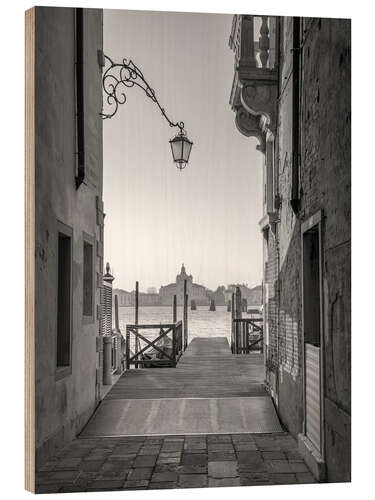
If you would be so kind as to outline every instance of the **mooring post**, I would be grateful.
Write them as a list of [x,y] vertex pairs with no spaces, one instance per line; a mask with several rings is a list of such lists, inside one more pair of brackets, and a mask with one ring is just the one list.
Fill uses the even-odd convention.
[[188,304],[187,285],[187,281],[185,278],[184,283],[184,297],[183,310],[184,330],[184,349],[186,349],[188,342],[188,311],[187,313],[188,308]]
[[130,367],[130,361],[129,363],[130,357],[130,332],[127,326],[126,328],[126,342],[125,346],[126,352],[126,361],[125,359],[126,366],[125,366],[128,371]]
[[235,295],[236,294],[232,293],[231,300],[231,310],[232,326],[231,330],[232,336],[232,352],[233,354],[237,354],[236,349],[235,328],[235,321],[234,323],[235,315]]
[[173,323],[176,323],[177,321],[177,297],[175,294],[173,297]]
[[[235,302],[235,308],[236,310],[235,315],[236,319],[241,319],[242,317],[242,304],[241,291],[239,286],[236,287]],[[240,344],[241,322],[236,321],[235,325],[236,347],[237,355],[240,351],[241,346]]]
[[138,322],[138,317],[139,299],[139,283],[140,282],[136,281],[135,296],[135,323],[137,326]]
[[[139,283],[140,282],[136,281],[135,296],[135,325],[138,325],[138,319],[139,299]],[[138,330],[136,327],[135,340],[135,354],[138,354],[139,339],[138,338]],[[134,359],[136,360],[135,367],[136,368],[138,368],[138,364],[137,359],[138,361],[138,356]]]
[[115,328],[118,333],[120,331],[119,326],[119,318],[118,301],[118,296],[116,293],[115,298]]
[[176,367],[177,363],[177,336],[176,323],[174,320],[174,323],[172,331],[172,348],[173,362],[173,366]]
[[119,327],[119,321],[118,296],[116,293],[115,298],[115,331],[114,329],[115,334],[114,343],[115,361],[116,373],[120,373],[121,371],[121,337],[122,339],[121,333]]

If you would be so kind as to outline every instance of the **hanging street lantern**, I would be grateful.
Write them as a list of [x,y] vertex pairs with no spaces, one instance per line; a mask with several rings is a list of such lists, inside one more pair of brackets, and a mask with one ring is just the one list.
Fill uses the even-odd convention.
[[189,140],[184,129],[184,123],[171,121],[157,99],[155,92],[148,84],[140,69],[134,64],[132,60],[123,59],[121,63],[116,63],[99,49],[98,54],[99,65],[104,68],[108,61],[109,65],[103,74],[102,81],[103,90],[106,97],[106,102],[109,109],[107,113],[101,112],[100,114],[103,120],[113,117],[116,113],[120,104],[124,104],[127,99],[125,91],[134,86],[141,88],[147,96],[157,105],[170,127],[177,127],[181,130],[174,138],[169,141],[171,145],[173,160],[176,164],[177,168],[181,170],[185,168],[188,162],[193,142]]
[[173,157],[173,161],[175,162],[177,167],[181,170],[185,168],[189,160],[190,154],[192,148],[193,142],[189,140],[183,128],[180,128],[180,131],[174,138],[169,141],[170,143]]

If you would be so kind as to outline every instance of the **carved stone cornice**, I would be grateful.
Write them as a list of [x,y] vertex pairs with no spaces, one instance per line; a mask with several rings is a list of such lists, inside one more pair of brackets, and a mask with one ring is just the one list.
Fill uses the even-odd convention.
[[236,110],[235,123],[237,128],[244,136],[249,137],[254,137],[258,139],[259,143],[256,148],[259,152],[265,153],[266,147],[266,133],[261,130],[260,121],[260,116],[257,116],[250,113],[241,105],[239,105]]
[[267,231],[265,230],[271,229],[272,234],[275,234],[277,221],[279,223],[276,212],[272,212],[272,213],[265,214],[259,222],[259,225],[262,232]]
[[[265,152],[265,138],[268,130],[276,136],[278,85],[278,71],[274,55],[273,64],[270,68],[269,61],[270,53],[269,22],[267,17],[262,17],[261,37],[257,46],[253,39],[254,27],[254,16],[234,16],[230,44],[236,55],[234,76],[230,99],[230,103],[236,114],[236,126],[241,133],[248,137],[256,137],[260,143],[258,150]],[[261,61],[261,66],[255,56],[256,52]],[[276,54],[275,44],[273,44],[273,54]],[[277,43],[274,36],[274,43]]]
[[[241,88],[240,95],[240,99],[243,106],[248,112],[257,116],[262,116],[266,119],[263,121],[263,125],[266,129],[270,129],[275,136],[277,116],[277,100],[278,94],[277,75],[271,75],[275,78],[262,78],[242,79],[239,76],[239,81]],[[261,72],[265,70],[259,69],[257,71]]]

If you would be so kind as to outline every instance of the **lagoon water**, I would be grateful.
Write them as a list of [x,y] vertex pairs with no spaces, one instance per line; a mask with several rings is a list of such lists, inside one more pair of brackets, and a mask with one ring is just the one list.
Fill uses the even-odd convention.
[[[198,306],[196,311],[192,311],[188,308],[188,332],[189,342],[192,338],[199,337],[217,337],[215,336],[226,337],[230,343],[231,332],[231,313],[227,311],[227,306],[217,306],[215,311],[209,311],[209,306]],[[173,318],[172,307],[164,306],[144,306],[139,308],[139,324],[149,324],[172,323]],[[134,307],[119,307],[119,317],[120,329],[125,336],[126,324],[134,324],[134,317],[135,311]],[[183,307],[177,307],[177,320],[182,320],[183,316]],[[250,316],[243,313],[243,317]]]
[[[196,311],[192,311],[188,308],[188,329],[189,341],[195,337],[209,337],[220,336],[227,337],[230,341],[231,325],[231,313],[227,311],[226,306],[217,306],[216,311],[209,311],[209,306],[198,306]],[[139,324],[149,324],[172,323],[173,319],[172,307],[164,306],[145,306],[139,308]],[[134,319],[135,311],[134,307],[119,307],[119,316],[120,330],[125,334],[127,324],[134,324]],[[183,307],[177,307],[177,320],[183,320]]]

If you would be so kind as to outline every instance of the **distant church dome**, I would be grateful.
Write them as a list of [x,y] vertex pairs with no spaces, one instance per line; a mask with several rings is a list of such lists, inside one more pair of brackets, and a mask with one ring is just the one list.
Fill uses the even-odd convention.
[[185,266],[182,263],[180,274],[179,273],[176,277],[176,283],[180,282],[186,279],[189,281],[192,281],[192,275],[187,275]]

